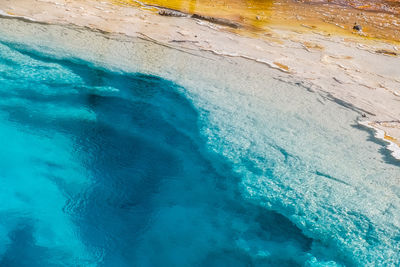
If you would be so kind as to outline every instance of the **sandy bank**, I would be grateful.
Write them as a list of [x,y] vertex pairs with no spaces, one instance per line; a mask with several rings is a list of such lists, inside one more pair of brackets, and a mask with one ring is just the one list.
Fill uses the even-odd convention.
[[[217,55],[252,60],[280,71],[274,73],[274,78],[291,83],[301,84],[310,90],[326,92],[333,99],[346,102],[360,112],[362,120],[368,121],[370,125],[385,132],[384,138],[395,144],[399,144],[400,136],[400,81],[400,61],[398,54],[400,48],[396,45],[379,41],[369,41],[354,37],[334,36],[318,33],[302,33],[295,31],[284,30],[271,26],[263,38],[254,38],[236,34],[223,26],[194,18],[160,16],[156,13],[130,6],[119,6],[106,1],[82,0],[78,1],[58,0],[8,0],[0,3],[0,8],[5,15],[29,18],[36,21],[60,24],[72,24],[96,29],[110,33],[119,33],[134,37],[141,37],[175,49],[179,49],[189,53],[200,51],[209,51]],[[241,79],[246,79],[249,70],[243,69],[243,73],[239,74]],[[160,53],[157,57],[169,57]]]

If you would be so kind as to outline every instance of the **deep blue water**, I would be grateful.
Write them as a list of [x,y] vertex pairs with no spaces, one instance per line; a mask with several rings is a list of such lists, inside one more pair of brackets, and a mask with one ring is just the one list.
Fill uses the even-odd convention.
[[298,228],[282,215],[265,209],[243,198],[238,187],[240,179],[232,170],[232,166],[223,158],[208,150],[205,140],[201,133],[202,122],[197,111],[183,93],[184,89],[173,83],[150,75],[119,73],[95,67],[86,61],[53,59],[13,44],[0,44],[0,266],[247,266],[269,265],[276,266],[295,266],[304,264],[309,258],[312,240],[304,236]]

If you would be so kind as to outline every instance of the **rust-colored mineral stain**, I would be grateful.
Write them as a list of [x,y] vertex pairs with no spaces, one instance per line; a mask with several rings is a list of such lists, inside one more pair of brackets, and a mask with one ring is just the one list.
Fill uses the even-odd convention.
[[288,66],[278,62],[272,62],[281,69],[285,71],[289,71],[289,67]]
[[[121,4],[158,6],[178,10],[185,13],[230,20],[243,26],[235,31],[242,33],[264,33],[272,26],[287,29],[294,29],[301,32],[318,31],[330,34],[342,34],[381,39],[400,42],[400,0],[277,0],[144,0],[140,1],[126,0],[112,0]],[[355,25],[361,26],[353,29]]]
[[388,135],[385,133],[384,138],[384,139],[389,141],[399,146],[400,146],[400,141],[393,137]]
[[306,48],[310,49],[323,50],[324,48],[324,47],[318,44],[309,42],[303,42],[303,44]]

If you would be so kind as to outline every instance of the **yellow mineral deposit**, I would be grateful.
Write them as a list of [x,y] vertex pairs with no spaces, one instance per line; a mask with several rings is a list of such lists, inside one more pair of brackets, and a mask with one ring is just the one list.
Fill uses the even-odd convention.
[[185,13],[226,19],[239,24],[240,28],[233,31],[245,34],[253,33],[266,34],[270,26],[293,29],[300,31],[312,31],[323,32],[327,34],[336,34],[357,35],[372,38],[383,39],[396,42],[400,42],[400,0],[379,1],[369,0],[365,1],[343,0],[331,0],[327,1],[315,0],[304,0],[300,1],[288,0],[168,0],[145,0],[141,1],[127,0],[113,0],[114,3],[128,5],[140,6],[148,8],[154,7],[156,13],[160,7],[176,10]]

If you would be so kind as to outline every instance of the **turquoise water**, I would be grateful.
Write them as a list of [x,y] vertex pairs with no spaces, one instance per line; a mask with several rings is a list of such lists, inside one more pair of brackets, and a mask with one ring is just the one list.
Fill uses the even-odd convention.
[[[156,77],[138,74],[115,73],[96,68],[87,63],[48,58],[37,52],[22,49],[15,45],[1,43],[0,48],[0,236],[0,266],[248,266],[262,264],[272,264],[282,266],[294,266],[306,262],[312,241],[282,215],[261,208],[243,199],[238,191],[239,178],[225,160],[207,149],[204,139],[199,132],[199,116],[189,101],[180,94],[178,85]],[[239,249],[247,240],[251,240],[253,248]],[[273,257],[262,257],[266,246]]]
[[356,112],[297,85],[293,86],[273,81],[269,84],[254,79],[250,89],[204,85],[202,80],[196,81],[195,86],[185,88],[159,77],[137,73],[118,72],[73,58],[67,53],[55,58],[40,50],[10,42],[2,42],[0,49],[0,266],[326,266],[399,265],[400,207],[399,167],[380,143],[372,138],[373,134],[355,125]]

